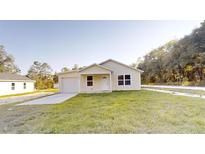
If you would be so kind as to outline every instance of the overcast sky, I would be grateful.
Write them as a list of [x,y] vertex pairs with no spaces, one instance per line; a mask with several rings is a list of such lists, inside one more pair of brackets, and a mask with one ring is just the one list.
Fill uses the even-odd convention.
[[59,71],[63,66],[71,67],[75,64],[79,64],[80,66],[84,66],[103,61],[110,58],[120,61],[126,64],[130,64],[136,61],[138,57],[142,57],[152,49],[156,48],[170,40],[180,38],[191,33],[194,28],[199,27],[201,21],[0,21],[0,44],[4,45],[8,53],[13,55],[15,58],[15,62],[21,70],[22,74],[26,74],[33,61],[46,62],[51,65],[54,71]]

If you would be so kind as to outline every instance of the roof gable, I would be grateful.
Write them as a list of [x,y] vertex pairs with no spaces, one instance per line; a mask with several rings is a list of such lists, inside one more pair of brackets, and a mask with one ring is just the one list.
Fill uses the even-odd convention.
[[141,73],[145,71],[139,70],[141,69],[136,69],[127,65],[112,59],[109,59],[105,61],[100,63],[99,65],[101,65],[101,66],[106,63],[111,62],[113,62],[126,67],[132,69]]
[[97,73],[109,73],[113,71],[108,68],[104,66],[96,64],[92,64],[92,65],[86,67],[79,71],[81,73],[85,72],[88,73],[94,73],[92,74]]

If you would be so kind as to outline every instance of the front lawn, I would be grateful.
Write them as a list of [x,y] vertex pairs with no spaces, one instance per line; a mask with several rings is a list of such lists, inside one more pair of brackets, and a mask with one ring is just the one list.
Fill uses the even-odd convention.
[[193,98],[181,96],[175,96],[168,94],[143,90],[140,91],[118,92],[99,94],[81,94],[69,100],[62,104],[52,105],[21,106],[14,106],[14,104],[2,105],[0,107],[0,133],[205,133],[205,99]]
[[152,89],[164,90],[178,92],[192,94],[205,95],[205,91],[203,90],[197,90],[185,89],[171,88],[163,88],[153,87],[149,87]]

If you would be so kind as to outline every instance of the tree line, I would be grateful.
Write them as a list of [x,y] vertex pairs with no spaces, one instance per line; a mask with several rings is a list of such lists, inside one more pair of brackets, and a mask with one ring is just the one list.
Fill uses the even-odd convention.
[[[44,62],[43,63],[36,61],[34,61],[32,65],[28,71],[26,75],[28,77],[31,79],[36,81],[35,84],[36,89],[44,89],[53,88],[55,83],[58,83],[58,79],[57,74],[55,71],[53,74],[53,70],[49,64]],[[0,72],[20,73],[21,73],[21,71],[17,65],[15,64],[15,60],[13,56],[7,53],[4,46],[2,45],[0,45]],[[61,72],[65,72],[71,70],[76,70],[80,68],[76,63],[72,68],[64,67],[61,70]]]
[[172,40],[165,44],[151,51],[141,59],[139,59],[136,64],[135,62],[132,66],[136,67],[137,66],[145,72],[142,75],[142,82],[145,84],[161,84],[184,85],[205,85],[205,22],[202,22],[200,27],[193,30],[191,34],[185,36],[181,39],[177,40]]

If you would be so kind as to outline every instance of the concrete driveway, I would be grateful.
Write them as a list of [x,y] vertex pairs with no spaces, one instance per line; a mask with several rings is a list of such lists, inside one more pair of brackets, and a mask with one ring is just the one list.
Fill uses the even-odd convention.
[[48,96],[41,98],[29,101],[19,104],[16,105],[36,105],[51,104],[58,104],[62,103],[67,100],[77,95],[77,93],[69,93],[71,94],[59,93],[61,94],[57,94],[50,96]]
[[28,94],[20,96],[14,96],[6,98],[0,98],[0,105],[12,103],[21,102],[29,101],[30,100],[39,98],[55,94],[52,92],[40,92],[38,93]]

